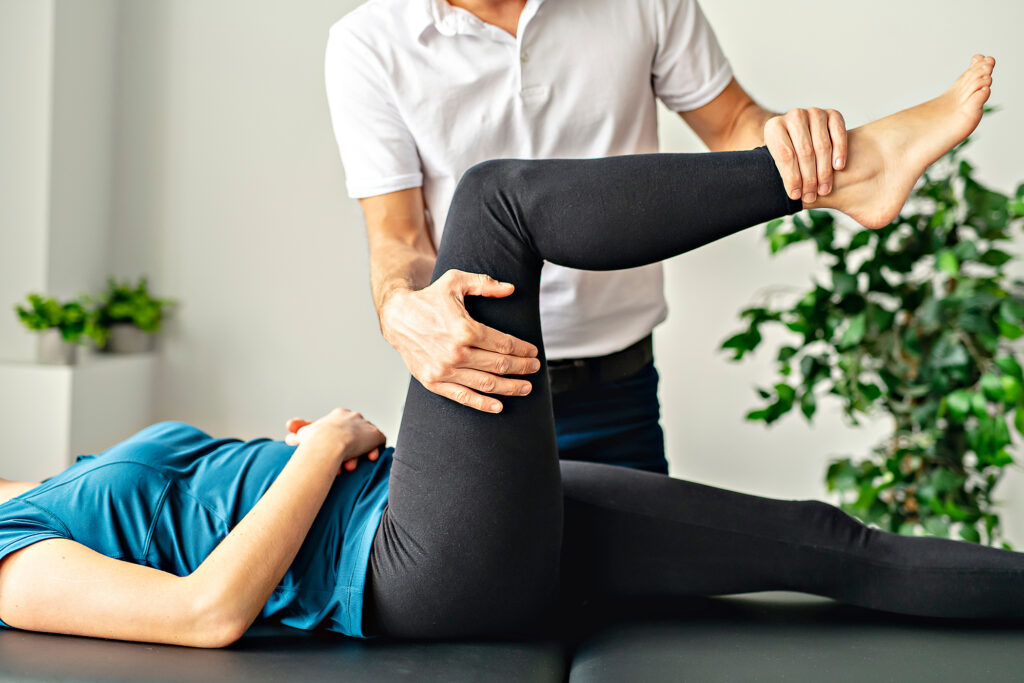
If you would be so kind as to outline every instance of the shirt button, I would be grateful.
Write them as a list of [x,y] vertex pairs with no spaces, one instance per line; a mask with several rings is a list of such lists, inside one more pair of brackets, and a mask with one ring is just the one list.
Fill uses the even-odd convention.
[[525,64],[529,61],[529,53],[525,50],[521,52],[520,57],[520,61]]

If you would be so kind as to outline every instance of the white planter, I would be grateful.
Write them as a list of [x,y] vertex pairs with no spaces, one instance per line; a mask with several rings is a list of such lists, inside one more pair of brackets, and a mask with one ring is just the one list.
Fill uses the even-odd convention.
[[155,350],[156,340],[156,334],[143,331],[129,323],[118,323],[110,326],[110,335],[104,350],[111,353],[120,353],[124,354],[149,352]]
[[59,329],[54,328],[37,332],[37,362],[41,364],[54,365],[73,365],[77,362],[78,354],[78,346],[65,341]]

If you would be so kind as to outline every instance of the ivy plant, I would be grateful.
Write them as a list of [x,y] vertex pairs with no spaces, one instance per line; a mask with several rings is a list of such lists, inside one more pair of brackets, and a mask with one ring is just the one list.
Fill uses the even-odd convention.
[[1024,282],[1010,279],[1005,269],[1014,257],[1002,247],[1011,239],[1011,229],[1024,223],[1024,183],[1012,198],[982,185],[961,153],[966,142],[929,168],[898,217],[886,227],[870,231],[824,211],[811,211],[768,223],[764,234],[772,255],[798,244],[809,244],[827,265],[829,277],[813,279],[810,288],[781,304],[770,298],[741,312],[744,328],[721,344],[737,362],[760,346],[766,329],[780,328],[786,341],[771,351],[779,374],[773,386],[757,389],[762,403],[745,417],[770,425],[797,408],[810,423],[823,399],[833,398],[854,426],[865,416],[883,414],[891,418],[892,432],[869,453],[832,460],[826,471],[826,487],[839,495],[842,509],[868,523],[896,533],[954,538],[1009,547],[1000,534],[1000,519],[992,492],[1012,463],[1012,433],[1024,434],[1024,371],[1011,343],[1024,335]]

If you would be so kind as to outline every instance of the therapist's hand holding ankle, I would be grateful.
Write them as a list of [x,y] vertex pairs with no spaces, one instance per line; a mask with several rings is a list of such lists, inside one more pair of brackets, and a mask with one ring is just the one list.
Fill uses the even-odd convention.
[[367,223],[370,251],[371,287],[383,337],[399,352],[412,375],[429,391],[480,411],[498,413],[503,406],[500,400],[486,395],[523,396],[532,391],[532,383],[505,375],[529,375],[541,369],[536,346],[474,321],[465,309],[465,296],[507,297],[514,292],[514,284],[499,282],[485,274],[450,270],[433,283],[429,283],[436,259],[436,253],[427,229],[423,197],[420,187],[361,199],[360,203]]

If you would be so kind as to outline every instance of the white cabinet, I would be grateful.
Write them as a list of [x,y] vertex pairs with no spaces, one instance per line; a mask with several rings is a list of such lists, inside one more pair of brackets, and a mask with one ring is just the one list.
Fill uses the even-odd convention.
[[76,455],[100,452],[146,426],[152,421],[154,376],[156,367],[156,354],[108,355],[86,355],[80,364],[72,366],[50,366],[0,362],[0,478],[35,481],[55,474],[69,465]]

